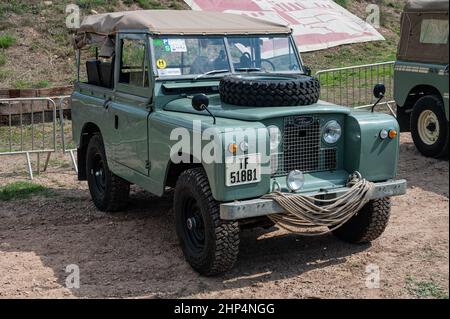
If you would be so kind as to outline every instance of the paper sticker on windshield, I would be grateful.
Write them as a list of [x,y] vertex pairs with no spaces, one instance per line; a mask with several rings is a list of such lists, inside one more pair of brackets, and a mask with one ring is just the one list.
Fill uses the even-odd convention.
[[166,61],[163,59],[158,59],[156,63],[158,69],[166,69],[167,65]]
[[171,52],[175,52],[173,53],[180,52],[187,52],[187,48],[185,39],[166,39],[164,40],[163,40],[166,50],[166,51]]
[[167,69],[162,69],[158,70],[158,75],[161,76],[178,76],[182,75],[181,69],[179,68],[169,68]]

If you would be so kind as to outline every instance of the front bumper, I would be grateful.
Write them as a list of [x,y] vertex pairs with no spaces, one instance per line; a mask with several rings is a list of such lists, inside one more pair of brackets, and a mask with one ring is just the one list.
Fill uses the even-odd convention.
[[[263,199],[259,198],[249,200],[237,201],[221,204],[220,209],[220,215],[222,220],[236,220],[248,218],[264,216],[279,213],[283,213],[284,209],[277,203],[270,199]],[[371,194],[370,199],[374,199],[402,195],[406,193],[407,185],[406,180],[393,180],[391,181],[376,183],[372,193]],[[347,187],[342,187],[340,188],[303,193],[301,194],[314,197],[317,196],[324,196],[332,198],[342,195],[351,189]]]

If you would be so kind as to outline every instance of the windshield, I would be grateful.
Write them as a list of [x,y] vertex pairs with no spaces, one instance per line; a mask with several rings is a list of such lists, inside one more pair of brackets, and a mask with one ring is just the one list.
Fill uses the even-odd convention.
[[225,73],[265,72],[270,73],[298,73],[302,71],[300,61],[290,37],[284,36],[254,36],[221,38],[217,37],[195,36],[191,37],[169,37],[153,38],[154,57],[155,69],[158,77],[182,77],[193,78],[221,76]]

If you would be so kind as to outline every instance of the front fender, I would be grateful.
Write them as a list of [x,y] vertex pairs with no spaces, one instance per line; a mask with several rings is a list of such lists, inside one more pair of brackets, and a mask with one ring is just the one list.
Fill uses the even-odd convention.
[[389,131],[393,129],[399,132],[399,126],[397,120],[391,115],[376,112],[372,113],[364,111],[354,111],[346,118],[345,127],[346,127],[344,165],[347,172],[359,171],[363,177],[371,181],[384,181],[396,177],[399,148],[399,135],[393,139],[388,138],[383,140],[379,137],[379,133],[383,128]]

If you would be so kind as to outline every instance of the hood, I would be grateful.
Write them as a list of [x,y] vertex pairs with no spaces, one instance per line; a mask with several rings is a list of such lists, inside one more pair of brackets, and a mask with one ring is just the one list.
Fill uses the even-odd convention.
[[[266,119],[283,117],[297,115],[320,114],[350,114],[352,109],[345,107],[323,101],[319,101],[314,104],[306,106],[270,107],[245,107],[226,104],[221,102],[219,95],[209,96],[210,100],[210,103],[208,108],[215,117],[249,121],[261,121]],[[191,100],[187,98],[181,98],[168,103],[164,108],[164,110],[168,111],[206,115],[206,112],[201,112],[194,110],[191,104]]]

